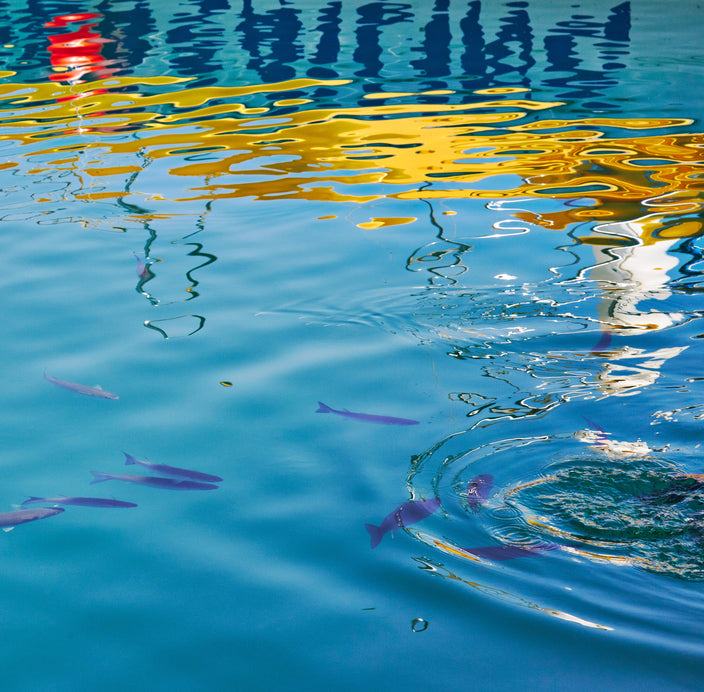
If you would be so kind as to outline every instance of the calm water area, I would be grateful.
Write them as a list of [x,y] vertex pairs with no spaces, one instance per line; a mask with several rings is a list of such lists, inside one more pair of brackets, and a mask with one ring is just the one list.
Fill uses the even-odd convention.
[[0,230],[2,234],[2,455],[0,459],[0,685],[3,690],[531,690],[700,690],[704,673],[704,237],[704,6],[699,0],[573,0],[388,2],[327,0],[0,0]]

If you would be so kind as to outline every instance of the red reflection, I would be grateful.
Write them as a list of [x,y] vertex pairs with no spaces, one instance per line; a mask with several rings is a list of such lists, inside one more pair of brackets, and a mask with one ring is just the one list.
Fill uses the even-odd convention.
[[[115,41],[104,38],[94,30],[96,22],[82,24],[77,30],[71,32],[52,35],[48,37],[50,45],[47,49],[50,54],[50,61],[52,66],[61,70],[49,78],[54,81],[67,81],[73,83],[81,83],[85,75],[91,72],[96,72],[103,78],[111,74],[114,70],[104,69],[107,62],[101,53],[103,44]],[[102,14],[92,13],[75,13],[56,16],[44,25],[48,27],[62,28],[72,23],[89,21],[102,18]]]
[[82,21],[86,21],[92,19],[98,19],[102,18],[102,14],[92,13],[76,13],[72,14],[59,15],[53,18],[52,21],[45,23],[44,27],[65,27],[68,23]]

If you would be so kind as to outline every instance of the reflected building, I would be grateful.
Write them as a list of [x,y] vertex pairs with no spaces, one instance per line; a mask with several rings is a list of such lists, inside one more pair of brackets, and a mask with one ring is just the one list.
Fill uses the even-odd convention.
[[[386,90],[391,82],[403,83],[410,92],[441,90],[454,93],[422,97],[422,101],[440,104],[475,99],[474,90],[509,86],[548,91],[579,109],[622,109],[618,94],[620,72],[628,66],[630,31],[630,3],[599,2],[588,14],[577,5],[545,13],[541,6],[518,0],[499,3],[440,0],[422,4],[403,2],[377,2],[328,0],[313,7],[293,0],[184,0],[177,7],[148,0],[130,0],[117,4],[102,1],[92,10],[101,16],[95,30],[107,41],[100,48],[103,58],[123,75],[175,74],[195,80],[195,84],[274,83],[308,76],[318,78],[355,78],[361,94]],[[22,40],[22,52],[6,48],[6,68],[19,70],[26,82],[47,79],[45,62],[41,57],[47,35],[45,24],[57,14],[50,0],[30,0],[26,9],[15,11],[6,6],[4,45],[13,45],[12,23],[18,23],[22,36],[36,36],[32,41]],[[349,105],[348,98],[337,103]]]
[[[701,233],[701,225],[661,231],[671,220],[667,213],[644,214],[644,207],[656,191],[695,188],[694,160],[700,147],[698,136],[631,136],[640,127],[625,109],[636,107],[620,99],[620,78],[629,65],[631,33],[630,3],[596,2],[587,11],[578,5],[555,9],[522,0],[497,2],[434,0],[428,3],[329,0],[314,5],[287,0],[184,0],[177,8],[151,1],[99,2],[93,13],[60,20],[50,0],[32,0],[26,9],[13,14],[24,35],[31,26],[33,38],[10,56],[7,67],[19,70],[18,81],[43,85],[50,81],[85,85],[111,78],[86,94],[105,96],[79,111],[57,111],[57,130],[66,118],[80,121],[81,143],[66,143],[76,179],[98,179],[97,190],[74,187],[65,193],[87,201],[108,200],[118,214],[149,221],[151,192],[137,199],[144,178],[161,165],[160,174],[190,179],[177,203],[195,217],[204,214],[213,200],[235,197],[365,201],[381,198],[424,203],[436,237],[411,254],[407,268],[427,270],[432,285],[453,285],[467,268],[468,243],[448,236],[436,199],[536,197],[586,200],[585,204],[541,212],[521,211],[510,216],[547,229],[564,230],[586,222],[595,226],[593,279],[608,285],[629,281],[639,289],[610,291],[597,319],[611,330],[633,328],[642,315],[635,306],[642,295],[655,300],[666,288],[675,243]],[[80,159],[80,146],[118,161],[107,171]],[[486,180],[509,177],[518,183],[491,191]],[[7,20],[4,41],[14,41],[8,5],[0,3]],[[672,118],[654,124],[651,129],[679,127],[685,120]],[[145,262],[158,232],[149,225]],[[59,153],[61,142],[39,153],[46,156]],[[553,131],[577,130],[575,137],[558,137]],[[608,246],[609,239],[618,236],[622,245]],[[608,110],[611,121],[594,115]],[[125,105],[118,96],[135,97]]]
[[297,69],[295,65],[303,56],[303,49],[298,36],[304,27],[299,18],[300,10],[295,9],[295,3],[282,0],[275,8],[257,13],[251,0],[244,0],[241,11],[237,14],[241,20],[236,29],[241,33],[241,47],[249,57],[247,68],[255,71],[261,82],[278,82],[293,79],[297,76]]
[[[544,72],[559,75],[545,78],[542,83],[556,90],[556,98],[578,100],[585,109],[600,111],[618,108],[618,104],[604,99],[605,92],[617,86],[617,73],[626,67],[626,58],[628,51],[630,24],[630,3],[626,2],[614,7],[605,21],[599,21],[593,15],[576,14],[569,20],[558,22],[545,39],[545,47],[549,64]],[[591,44],[588,54],[591,58],[588,63],[595,63],[598,67],[590,67],[580,54],[579,43]]]

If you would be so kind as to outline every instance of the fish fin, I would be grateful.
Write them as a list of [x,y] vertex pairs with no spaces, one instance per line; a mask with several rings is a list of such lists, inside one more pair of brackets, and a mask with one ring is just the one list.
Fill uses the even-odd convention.
[[601,426],[584,416],[582,416],[583,419],[591,429],[597,432],[601,433],[606,434],[606,432]]
[[319,407],[316,412],[324,413],[328,413],[333,412],[333,409],[332,409],[321,401],[318,401]]
[[5,527],[4,526],[3,531],[7,533],[8,532],[12,531],[15,527],[13,526],[11,527]]
[[111,477],[106,473],[92,470],[91,472],[95,478],[89,483],[92,484],[105,481],[110,480]]
[[365,524],[366,529],[370,535],[371,541],[371,548],[378,546],[381,541],[384,534],[380,527],[375,525],[369,524]]
[[125,465],[129,465],[137,463],[135,457],[123,451],[123,454],[126,456]]
[[97,384],[93,387],[98,390],[103,391],[102,387],[98,384]]

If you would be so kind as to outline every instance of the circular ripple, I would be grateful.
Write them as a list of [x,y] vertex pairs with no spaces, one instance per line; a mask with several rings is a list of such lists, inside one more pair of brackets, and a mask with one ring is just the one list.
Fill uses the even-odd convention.
[[695,580],[704,579],[704,483],[697,478],[685,475],[674,463],[646,457],[636,460],[612,459],[557,466],[544,481],[514,490],[510,499],[530,521],[561,540],[565,547],[573,546],[607,550],[612,555],[622,556],[647,569]]
[[673,627],[673,612],[688,613],[676,626],[679,639],[700,639],[697,623],[704,613],[698,597],[699,582],[704,579],[704,477],[696,476],[696,457],[668,458],[642,444],[605,444],[603,437],[571,433],[491,442],[464,452],[458,448],[470,435],[451,438],[415,459],[407,480],[414,497],[439,497],[441,511],[409,529],[410,533],[432,549],[429,557],[420,559],[424,568],[499,598],[588,626],[609,629],[618,622],[630,621],[629,636],[651,637],[658,628]]

